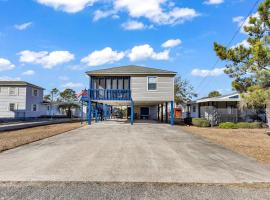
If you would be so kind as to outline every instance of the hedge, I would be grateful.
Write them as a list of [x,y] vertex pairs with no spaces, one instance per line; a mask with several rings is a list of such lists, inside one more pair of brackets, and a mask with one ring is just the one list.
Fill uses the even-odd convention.
[[231,122],[224,122],[226,123],[221,123],[219,124],[219,128],[226,129],[234,129],[238,128],[236,124]]
[[228,122],[224,122],[226,123],[221,123],[219,124],[219,128],[226,129],[235,129],[239,128],[248,129],[258,128],[262,128],[262,123],[260,122],[242,122],[236,123]]
[[194,126],[201,127],[209,127],[210,125],[209,121],[205,119],[201,118],[194,118],[192,119],[192,123]]
[[262,128],[262,123],[260,122],[250,122],[252,123],[246,122],[239,122],[238,124],[237,122],[237,127],[240,128],[251,128],[249,129],[256,128]]

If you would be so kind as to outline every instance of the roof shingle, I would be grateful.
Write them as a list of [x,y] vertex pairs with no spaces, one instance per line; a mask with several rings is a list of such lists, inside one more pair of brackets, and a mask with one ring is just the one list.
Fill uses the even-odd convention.
[[43,89],[43,90],[45,89],[41,87],[24,81],[0,81],[0,86],[30,86],[36,88]]
[[131,75],[146,74],[157,75],[161,74],[168,75],[176,75],[177,73],[175,72],[161,69],[145,67],[141,66],[130,65],[126,66],[123,66],[110,68],[97,70],[96,70],[85,72],[89,75]]

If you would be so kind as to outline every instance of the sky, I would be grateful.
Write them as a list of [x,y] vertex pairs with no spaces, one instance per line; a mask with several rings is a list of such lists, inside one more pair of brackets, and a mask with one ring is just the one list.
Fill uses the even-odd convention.
[[[21,80],[36,84],[46,89],[45,94],[55,87],[60,89],[71,88],[77,91],[88,87],[88,78],[85,73],[86,71],[124,65],[138,65],[175,71],[184,79],[188,80],[200,97],[206,96],[211,90],[217,90],[224,94],[231,93],[231,79],[223,73],[225,63],[220,61],[215,65],[218,58],[213,50],[213,42],[217,42],[227,45],[231,38],[253,6],[255,0],[110,0],[0,0],[0,80]],[[241,30],[231,45],[245,44],[246,34]]]

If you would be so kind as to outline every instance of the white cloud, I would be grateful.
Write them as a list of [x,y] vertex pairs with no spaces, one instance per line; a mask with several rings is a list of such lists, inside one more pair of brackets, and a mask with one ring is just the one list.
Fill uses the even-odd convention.
[[145,45],[134,46],[131,50],[131,51],[128,55],[130,61],[134,61],[150,59],[157,60],[168,60],[169,58],[169,51],[167,50],[158,53],[154,51],[154,49],[148,44],[143,44]]
[[18,24],[14,25],[14,27],[18,30],[26,30],[26,29],[31,27],[33,23],[31,22],[26,22],[28,23]]
[[83,10],[85,7],[90,6],[95,2],[98,0],[35,0],[39,3],[47,6],[52,7],[56,10],[61,10],[70,13],[75,13]]
[[67,83],[61,86],[64,88],[68,88],[72,89],[77,88],[82,88],[85,86],[81,83],[67,82],[69,83]]
[[142,17],[146,18],[152,22],[160,25],[165,24],[171,24],[182,23],[188,20],[190,20],[199,15],[194,9],[190,8],[184,8],[176,7],[174,3],[167,0],[104,0],[43,0],[35,0],[39,3],[48,6],[52,7],[56,10],[61,10],[70,13],[74,13],[78,12],[82,10],[88,6],[92,6],[94,3],[99,2],[105,4],[108,9],[104,11],[100,10],[95,11],[93,21],[96,21],[103,18],[107,17],[112,16],[112,18],[118,18],[117,12],[126,11],[131,18],[138,18]]
[[10,62],[9,60],[2,58],[0,58],[0,71],[4,71],[11,70],[15,68],[15,65]]
[[35,71],[31,70],[28,70],[24,72],[23,71],[22,75],[29,76],[31,76],[35,74]]
[[114,10],[104,11],[100,10],[96,10],[94,13],[94,16],[93,21],[97,21],[103,18],[105,18],[111,16],[112,16],[113,19],[117,19],[116,11]]
[[107,47],[101,50],[97,50],[91,53],[87,56],[81,59],[81,62],[86,64],[89,66],[96,66],[105,64],[109,63],[113,63],[120,60],[124,58],[125,54],[124,52],[120,52],[114,51],[109,47]]
[[139,21],[131,20],[133,21],[129,21],[127,22],[122,24],[122,27],[126,30],[141,30],[146,28],[146,26],[141,22],[137,22]]
[[37,52],[26,50],[22,51],[17,54],[20,55],[20,62],[27,63],[37,64],[41,64],[44,68],[49,69],[53,68],[54,66],[66,63],[71,61],[76,57],[68,51],[55,51],[51,52],[43,51]]
[[224,3],[224,0],[207,0],[203,3],[211,5],[215,5]]
[[232,46],[231,48],[235,48],[240,46],[241,45],[246,48],[250,48],[250,45],[247,40],[243,40],[243,41]]
[[183,42],[179,39],[172,39],[168,40],[162,44],[162,47],[165,48],[170,48],[175,47],[181,44]]
[[13,77],[5,76],[1,76],[0,79],[0,81],[17,81],[22,79],[19,77]]
[[212,70],[202,69],[193,69],[191,73],[193,76],[208,77],[220,76],[220,75],[224,74],[224,69],[226,68],[216,68]]
[[167,2],[166,0],[115,0],[114,3],[114,9],[119,11],[123,10],[128,12],[129,16],[133,18],[137,18],[144,17],[157,24],[167,24],[182,23],[195,17],[199,15],[198,14],[194,9],[188,8],[184,8],[174,7],[172,10],[165,12],[162,6],[165,6]]
[[69,79],[69,77],[65,76],[59,76],[58,78],[63,81],[68,81]]

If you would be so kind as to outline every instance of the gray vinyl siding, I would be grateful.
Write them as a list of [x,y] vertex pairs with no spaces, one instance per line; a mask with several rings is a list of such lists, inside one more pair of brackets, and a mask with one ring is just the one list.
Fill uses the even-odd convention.
[[146,76],[132,76],[131,79],[131,87],[132,97],[134,101],[173,101],[174,99],[174,77],[170,76],[156,76],[157,78],[157,90],[153,91],[148,91],[148,76],[144,75]]
[[[38,117],[46,114],[46,108],[43,104],[43,90],[39,88],[34,88],[38,90],[38,95],[37,97],[33,96],[33,91],[34,87],[26,86],[0,86],[0,118],[19,118]],[[15,103],[15,111],[9,111],[9,107],[11,103]],[[11,87],[16,89],[15,90],[15,94],[10,96],[9,91]],[[32,109],[32,104],[36,104],[38,109],[37,112],[33,112]]]
[[[44,105],[42,105],[43,99],[43,90],[36,88],[34,88],[29,86],[27,87],[26,104],[26,117],[38,117],[42,115],[46,115],[47,111],[46,110],[46,106]],[[34,96],[33,94],[33,90],[36,89],[38,90],[38,96]],[[37,106],[37,111],[32,111],[32,107],[35,103]]]
[[9,111],[9,107],[10,103],[14,103],[15,105],[15,110],[21,111],[26,109],[26,87],[14,87],[15,89],[15,95],[9,95],[9,86],[0,86],[0,118],[15,118],[16,116],[16,112]]

